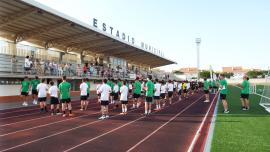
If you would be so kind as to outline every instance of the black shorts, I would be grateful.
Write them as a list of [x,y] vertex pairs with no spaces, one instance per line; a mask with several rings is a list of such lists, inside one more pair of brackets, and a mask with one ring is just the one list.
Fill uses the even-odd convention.
[[166,95],[165,93],[161,93],[160,97],[163,99],[165,99]]
[[32,95],[38,95],[38,91],[36,90],[32,90]]
[[240,97],[241,98],[245,99],[249,99],[249,94],[241,94]]
[[134,93],[133,96],[133,98],[137,99],[140,98],[140,94],[138,94]]
[[25,71],[30,71],[32,69],[29,67],[24,67]]
[[102,94],[97,94],[98,97],[102,96],[100,95]]
[[226,94],[220,94],[220,99],[222,100],[226,100]]
[[114,93],[114,97],[113,95],[114,99],[113,97],[114,100],[118,100],[119,96],[119,94],[118,93]]
[[128,104],[128,101],[121,101],[122,104]]
[[38,102],[46,102],[47,98],[45,97],[38,97]]
[[88,92],[87,95],[87,100],[89,98],[90,94]]
[[187,93],[187,89],[184,89],[183,92],[186,93]]
[[21,92],[21,95],[24,96],[28,96],[28,92]]
[[178,92],[178,95],[181,95],[182,91],[180,89]]
[[160,98],[160,96],[154,96],[155,101],[156,100],[159,100]]
[[85,96],[80,96],[80,99],[83,100],[87,100],[87,95]]
[[104,106],[105,106],[109,105],[109,101],[101,101],[101,105]]
[[206,94],[209,94],[209,90],[204,90],[205,95]]
[[129,93],[132,93],[132,91],[133,90],[129,89]]
[[173,95],[173,92],[168,91],[170,92],[168,92],[168,96],[170,99]]
[[61,99],[61,103],[70,103],[71,101],[71,99],[69,98],[67,99]]
[[50,104],[55,104],[53,105],[58,104],[59,104],[59,102],[58,98],[54,97],[51,97],[50,102]]
[[176,90],[176,88],[173,88],[173,92],[177,91]]
[[215,86],[212,88],[216,89],[219,87]]
[[195,87],[191,87],[191,90],[195,90]]
[[146,97],[146,102],[151,103],[153,102],[153,97]]

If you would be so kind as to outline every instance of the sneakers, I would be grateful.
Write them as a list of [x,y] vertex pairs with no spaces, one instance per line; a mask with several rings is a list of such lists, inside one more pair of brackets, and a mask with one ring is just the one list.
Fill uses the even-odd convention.
[[64,114],[61,116],[65,117],[68,115]]
[[33,104],[36,105],[37,105],[37,101],[35,100],[33,100]]
[[102,115],[99,119],[98,117],[99,120],[104,120],[105,118],[104,114],[103,117]]
[[71,113],[67,116],[72,117],[75,115],[72,113]]
[[205,100],[204,102],[209,102],[209,100]]
[[22,105],[24,106],[28,106],[28,103],[24,101]]
[[229,113],[229,110],[225,110],[224,113],[227,114]]
[[123,112],[121,113],[120,114],[120,115],[124,115],[126,113]]
[[80,111],[81,111],[85,110],[81,108]]
[[108,119],[109,117],[109,115],[106,115],[105,118]]
[[249,110],[249,107],[242,107],[242,110],[245,111]]

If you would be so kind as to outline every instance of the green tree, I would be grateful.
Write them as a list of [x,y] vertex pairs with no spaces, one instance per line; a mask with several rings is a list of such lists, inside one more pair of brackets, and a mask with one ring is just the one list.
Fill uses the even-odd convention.
[[200,78],[210,78],[210,71],[208,70],[204,70],[200,72]]
[[233,76],[234,74],[229,72],[225,72],[223,73],[225,77],[225,78],[229,78]]

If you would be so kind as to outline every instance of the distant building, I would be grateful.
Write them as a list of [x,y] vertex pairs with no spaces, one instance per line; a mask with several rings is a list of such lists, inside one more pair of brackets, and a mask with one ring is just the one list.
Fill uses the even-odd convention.
[[250,70],[248,69],[242,69],[244,68],[240,66],[236,66],[234,67],[222,67],[222,72],[225,73],[225,72],[228,73],[233,73],[233,78],[240,78],[244,76],[244,74],[248,72]]
[[180,68],[179,72],[180,71],[184,73],[182,74],[186,77],[184,78],[189,80],[193,78],[197,77],[197,68],[195,67],[188,67],[184,68]]

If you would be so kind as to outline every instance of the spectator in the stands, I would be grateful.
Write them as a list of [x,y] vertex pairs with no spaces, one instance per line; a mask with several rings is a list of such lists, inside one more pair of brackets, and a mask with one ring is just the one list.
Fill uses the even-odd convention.
[[29,56],[27,56],[25,57],[24,68],[24,73],[26,74],[30,74],[31,67],[31,63],[29,59]]
[[58,72],[58,64],[54,62],[53,63],[53,75],[55,75],[56,76]]
[[60,64],[58,66],[58,76],[63,76],[63,66],[64,65]]
[[51,60],[49,63],[49,65],[48,68],[49,66],[50,75],[53,75],[53,64]]
[[81,68],[80,64],[77,64],[76,71],[76,76],[80,77],[81,75]]
[[89,72],[91,77],[92,76],[94,72],[94,68],[92,62],[89,67]]
[[83,76],[86,76],[88,69],[88,63],[85,63],[83,69]]
[[63,71],[65,77],[66,76],[68,75],[68,68],[69,68],[68,64],[65,64]]
[[16,68],[16,66],[17,60],[15,55],[13,55],[11,59],[11,72],[12,74],[17,71]]

